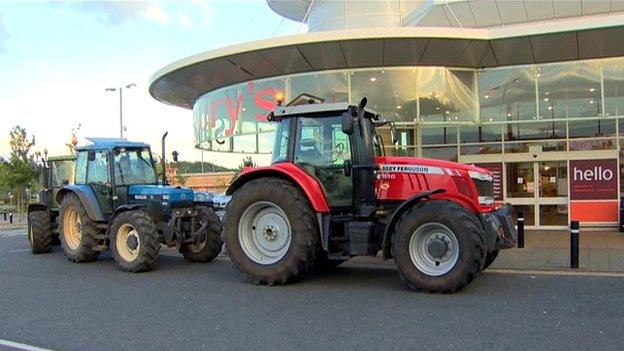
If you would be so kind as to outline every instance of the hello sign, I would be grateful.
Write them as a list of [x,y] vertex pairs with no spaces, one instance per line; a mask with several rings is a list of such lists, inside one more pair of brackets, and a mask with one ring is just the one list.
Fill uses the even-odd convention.
[[587,200],[618,199],[618,188],[617,159],[604,159],[602,160],[570,160],[570,198],[573,200]]

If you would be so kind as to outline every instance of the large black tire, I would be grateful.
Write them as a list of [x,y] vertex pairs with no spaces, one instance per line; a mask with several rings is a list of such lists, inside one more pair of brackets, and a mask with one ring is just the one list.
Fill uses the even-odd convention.
[[51,228],[50,215],[46,210],[36,210],[28,213],[28,237],[31,248],[32,254],[38,254],[51,252],[53,244],[53,238],[54,236]]
[[484,261],[484,266],[483,264],[482,270],[484,270],[490,267],[496,259],[499,254],[500,250],[495,250],[491,252],[489,252],[487,253]]
[[221,239],[222,224],[220,219],[211,208],[200,206],[196,208],[201,219],[207,221],[205,236],[205,239],[200,243],[182,245],[181,252],[185,259],[191,262],[198,262],[202,263],[209,262],[218,256],[222,249],[223,243]]
[[[133,272],[142,272],[151,270],[156,266],[159,255],[160,247],[159,236],[155,223],[148,214],[139,210],[134,210],[121,213],[114,218],[110,230],[110,246],[115,260],[124,271]],[[129,240],[136,240],[134,248],[129,244]]]
[[98,244],[96,224],[90,220],[79,198],[75,194],[71,193],[63,197],[60,206],[59,234],[63,251],[69,260],[77,263],[90,262],[96,260],[101,251],[95,249]]
[[[314,213],[302,192],[291,183],[282,179],[270,178],[261,178],[247,183],[235,192],[227,206],[224,221],[224,232],[227,251],[234,266],[255,284],[285,284],[300,279],[308,274],[313,263],[318,249],[318,226]],[[275,216],[281,216],[283,223],[287,222],[291,231],[283,230],[279,231],[273,240],[281,240],[289,238],[282,247],[282,254],[276,255],[265,264],[259,263],[258,259],[248,253],[250,249],[247,243],[238,233],[247,230],[255,236],[255,227],[245,226],[246,211],[259,206],[268,206]],[[266,229],[270,227],[258,228],[259,235],[270,234]]]
[[[485,258],[484,243],[484,233],[480,223],[476,216],[457,204],[445,201],[426,201],[415,206],[403,214],[396,226],[393,241],[393,255],[401,277],[412,290],[441,293],[448,293],[457,291],[469,284],[481,269]],[[429,245],[423,246],[418,244],[420,238],[434,238],[424,242]],[[421,250],[410,250],[411,243],[413,248],[421,248]],[[436,238],[444,238],[443,243]],[[431,253],[437,250],[438,254]],[[437,242],[432,245],[433,240]]]

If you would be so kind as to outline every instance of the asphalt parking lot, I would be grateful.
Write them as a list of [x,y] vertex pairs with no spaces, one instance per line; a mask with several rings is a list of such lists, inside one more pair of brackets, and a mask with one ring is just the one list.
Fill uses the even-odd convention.
[[245,281],[232,267],[224,256],[209,264],[190,264],[174,253],[162,254],[158,268],[150,273],[131,274],[120,271],[108,253],[90,264],[74,264],[66,260],[57,246],[54,253],[32,256],[22,229],[0,230],[0,350],[25,350],[27,346],[7,347],[10,342],[51,350],[185,350],[364,349],[532,349],[621,349],[621,331],[624,327],[623,276],[574,276],[484,273],[464,291],[451,295],[436,295],[410,292],[391,266],[349,263],[329,273],[314,275],[300,283],[278,287],[255,286]]

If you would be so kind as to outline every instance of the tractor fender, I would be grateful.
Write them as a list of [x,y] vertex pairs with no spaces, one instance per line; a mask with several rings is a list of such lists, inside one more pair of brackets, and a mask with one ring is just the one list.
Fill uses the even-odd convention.
[[100,207],[95,194],[93,190],[90,186],[86,185],[68,185],[60,189],[56,196],[56,201],[60,204],[64,196],[70,193],[73,193],[77,195],[89,218],[93,221],[104,222],[107,220],[104,215]]
[[27,209],[28,213],[35,211],[48,211],[48,207],[46,205],[39,203],[32,203],[34,204],[29,204]]
[[411,197],[398,206],[396,210],[392,213],[384,231],[382,246],[382,256],[384,260],[392,257],[391,252],[392,240],[392,236],[394,232],[394,228],[401,216],[409,209],[424,199],[429,199],[430,196],[446,192],[446,189],[439,188],[434,190],[422,192]]
[[146,205],[142,204],[124,204],[116,208],[111,218],[111,220],[121,213],[129,211],[147,207]]
[[320,213],[329,213],[329,207],[323,189],[316,179],[294,164],[293,163],[279,163],[266,167],[257,167],[244,169],[244,170],[227,189],[226,195],[232,195],[238,189],[248,182],[255,179],[270,177],[280,178],[290,181],[303,191],[315,212]]

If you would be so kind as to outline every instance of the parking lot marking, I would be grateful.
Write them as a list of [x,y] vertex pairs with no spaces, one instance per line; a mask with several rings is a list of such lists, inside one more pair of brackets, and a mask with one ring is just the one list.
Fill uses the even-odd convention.
[[29,249],[15,249],[17,250],[13,250],[7,251],[10,253],[19,253],[28,252],[31,250]]
[[8,340],[0,339],[0,346],[4,346],[15,349],[19,350],[30,351],[53,351],[51,350],[38,347],[21,343],[13,342]]
[[5,238],[21,236],[26,236],[26,233],[19,233],[15,234],[12,234],[0,235],[0,238]]

